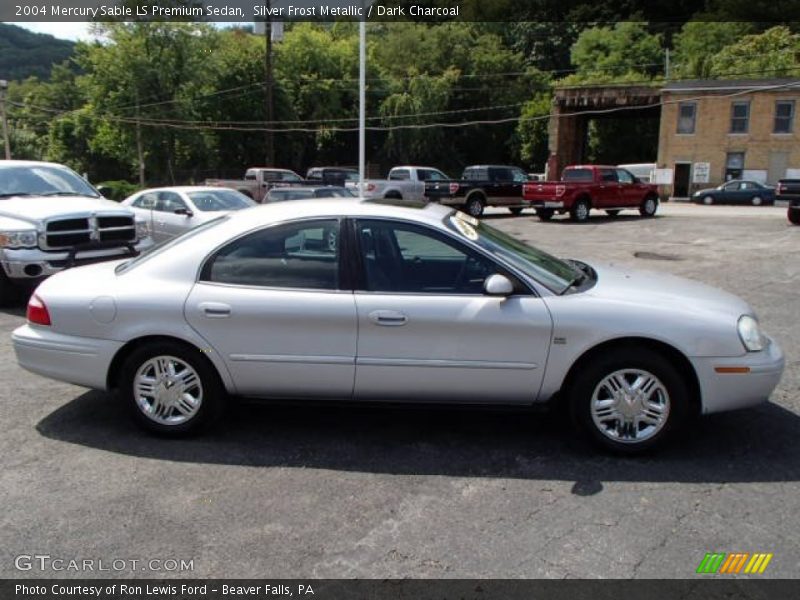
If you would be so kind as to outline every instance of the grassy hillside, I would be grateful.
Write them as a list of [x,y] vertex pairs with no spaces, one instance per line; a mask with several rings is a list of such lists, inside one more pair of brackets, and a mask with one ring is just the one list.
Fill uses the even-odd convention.
[[58,39],[50,35],[35,33],[14,25],[0,23],[0,79],[19,80],[33,75],[43,79],[49,76],[52,64],[61,62],[71,56],[74,48],[74,42]]

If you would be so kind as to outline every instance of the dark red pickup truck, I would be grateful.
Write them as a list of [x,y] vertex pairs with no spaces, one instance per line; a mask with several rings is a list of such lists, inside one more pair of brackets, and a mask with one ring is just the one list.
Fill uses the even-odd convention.
[[574,221],[583,222],[588,219],[591,209],[604,209],[609,216],[616,216],[622,209],[637,209],[643,217],[651,217],[655,215],[659,201],[657,186],[643,183],[625,169],[612,166],[584,165],[567,166],[563,171],[561,181],[528,182],[523,186],[523,196],[537,212],[540,219],[547,222],[555,212],[562,214],[568,212]]

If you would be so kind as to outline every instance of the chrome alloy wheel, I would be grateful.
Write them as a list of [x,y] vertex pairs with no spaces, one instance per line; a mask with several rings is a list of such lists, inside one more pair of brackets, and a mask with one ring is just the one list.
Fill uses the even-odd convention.
[[647,215],[652,215],[656,213],[657,207],[656,202],[653,198],[649,198],[645,200],[645,211]]
[[576,216],[577,220],[582,221],[588,219],[589,213],[589,207],[586,202],[581,201],[575,208]]
[[189,364],[173,356],[157,356],[145,362],[137,371],[133,382],[136,404],[140,411],[151,420],[164,425],[179,425],[188,421],[196,415],[202,405],[203,395],[202,383],[198,374]]
[[591,399],[591,414],[594,424],[601,433],[610,439],[622,443],[640,443],[653,437],[664,427],[668,420],[670,409],[670,398],[666,387],[656,376],[649,372],[637,369],[622,369],[614,372],[607,376],[596,386]]

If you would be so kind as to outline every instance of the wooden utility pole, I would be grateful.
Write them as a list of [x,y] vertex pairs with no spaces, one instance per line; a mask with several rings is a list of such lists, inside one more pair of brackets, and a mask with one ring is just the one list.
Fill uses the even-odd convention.
[[136,139],[138,160],[139,184],[142,188],[146,187],[145,180],[145,168],[143,147],[141,133],[139,98],[138,88],[135,92],[136,112]]
[[5,155],[5,160],[11,160],[11,153],[7,118],[6,107],[6,94],[8,83],[6,80],[0,80],[0,118],[2,122],[3,135],[4,139]]
[[[266,119],[268,122],[267,128],[271,128],[274,117],[273,90],[272,29],[272,17],[270,13],[271,5],[271,0],[265,0],[266,13],[265,32],[265,105]],[[274,136],[272,131],[265,131],[265,152],[266,166],[270,167],[275,166]]]

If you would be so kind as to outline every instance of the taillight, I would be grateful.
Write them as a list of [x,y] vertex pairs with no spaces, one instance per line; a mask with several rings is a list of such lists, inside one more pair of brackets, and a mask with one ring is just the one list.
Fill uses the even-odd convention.
[[450,194],[454,194],[458,192],[459,188],[460,187],[458,183],[454,182],[453,182],[449,184],[449,192]]
[[563,196],[566,190],[566,186],[562,185],[557,185],[556,188],[556,194],[558,197]]
[[51,326],[51,321],[50,316],[46,306],[39,296],[33,294],[28,303],[26,316],[29,323],[38,325]]
[[779,183],[777,187],[777,193],[780,194],[784,192],[784,188],[782,184]]
[[366,186],[366,191],[372,191],[376,189],[376,185],[373,183],[367,183]]

